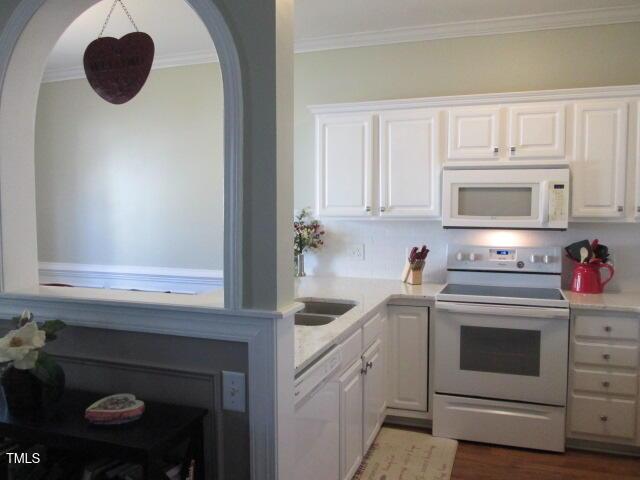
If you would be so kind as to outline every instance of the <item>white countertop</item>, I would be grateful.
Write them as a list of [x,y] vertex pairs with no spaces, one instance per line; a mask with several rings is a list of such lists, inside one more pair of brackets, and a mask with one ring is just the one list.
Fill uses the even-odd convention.
[[[405,284],[398,280],[334,277],[306,277],[296,280],[296,298],[309,300],[318,299],[351,300],[357,302],[356,307],[326,326],[295,326],[295,364],[296,372],[302,370],[330,348],[344,340],[364,323],[377,308],[395,299],[423,300],[427,304],[434,301],[436,295],[445,285],[431,282],[415,286]],[[580,309],[603,310],[634,313],[640,313],[640,292],[606,293],[597,295],[587,294],[578,294],[568,291],[564,292],[572,308]]]
[[421,285],[409,285],[397,280],[333,277],[306,277],[296,280],[296,298],[309,300],[318,299],[349,300],[357,302],[355,307],[326,326],[295,326],[295,363],[296,371],[300,371],[332,346],[344,340],[353,332],[359,328],[374,310],[394,299],[407,299],[428,302],[433,302],[436,294],[443,288],[444,284],[428,283]]
[[564,291],[565,296],[569,300],[571,308],[576,309],[604,310],[611,311],[635,313],[640,313],[640,292],[627,292],[594,294],[580,294],[569,291]]

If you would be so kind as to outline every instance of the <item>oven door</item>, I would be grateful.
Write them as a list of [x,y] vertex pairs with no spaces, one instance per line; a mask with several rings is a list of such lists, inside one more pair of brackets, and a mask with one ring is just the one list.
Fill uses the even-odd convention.
[[568,186],[569,174],[567,169],[547,170],[445,170],[443,174],[443,227],[448,228],[508,228],[531,229],[566,229],[568,218]]
[[569,315],[569,310],[560,308],[505,306],[441,301],[436,303],[435,346],[435,393],[517,401],[559,406],[566,405]]

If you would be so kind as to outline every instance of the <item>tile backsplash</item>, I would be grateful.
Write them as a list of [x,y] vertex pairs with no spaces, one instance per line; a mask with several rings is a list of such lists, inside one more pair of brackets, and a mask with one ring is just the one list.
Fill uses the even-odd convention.
[[[601,243],[608,245],[612,254],[612,263],[616,269],[615,279],[607,286],[607,291],[640,291],[640,224],[571,223],[566,232],[542,231],[488,230],[444,230],[439,222],[356,220],[321,220],[326,232],[324,249],[306,255],[307,273],[312,275],[384,278],[399,278],[409,246],[426,244],[431,251],[427,260],[425,282],[444,282],[446,278],[446,254],[448,245],[467,244],[506,246],[525,246],[546,245],[563,247],[575,241],[598,238]],[[565,284],[571,273],[571,265],[565,263],[564,273]],[[359,257],[353,252],[362,247],[364,255]]]

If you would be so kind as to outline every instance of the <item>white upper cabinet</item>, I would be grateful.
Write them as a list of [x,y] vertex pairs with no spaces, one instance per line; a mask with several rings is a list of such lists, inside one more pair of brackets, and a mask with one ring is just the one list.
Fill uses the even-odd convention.
[[542,104],[526,104],[513,106],[508,108],[509,135],[509,149],[508,153],[511,160],[565,158],[565,114],[566,106],[562,104]]
[[380,114],[380,168],[379,173],[380,195],[380,203],[379,207],[381,216],[407,216],[438,217],[440,208],[440,176],[438,111],[429,109],[406,109],[408,110],[385,111]]
[[388,219],[437,219],[442,217],[442,169],[507,169],[520,167],[545,168],[571,168],[571,221],[640,221],[640,85],[629,86],[449,97],[318,106],[310,107],[316,118],[316,214],[322,217]]
[[370,216],[372,209],[373,136],[374,115],[367,113],[357,114],[331,114],[318,116],[316,120],[317,176],[317,213],[322,216]]
[[449,109],[448,148],[448,159],[453,161],[466,160],[498,160],[500,153],[499,149],[500,131],[500,108],[496,106],[488,107],[464,107]]
[[628,104],[623,101],[586,101],[577,103],[575,107],[575,156],[572,166],[573,184],[572,213],[573,217],[595,217],[616,218],[624,216],[627,151]]

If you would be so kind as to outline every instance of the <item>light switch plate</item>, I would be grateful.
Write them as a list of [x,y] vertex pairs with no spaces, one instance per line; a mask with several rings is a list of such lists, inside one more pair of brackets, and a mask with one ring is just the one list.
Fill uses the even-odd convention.
[[240,372],[223,371],[223,409],[229,411],[242,412],[246,412],[246,395],[245,374]]

